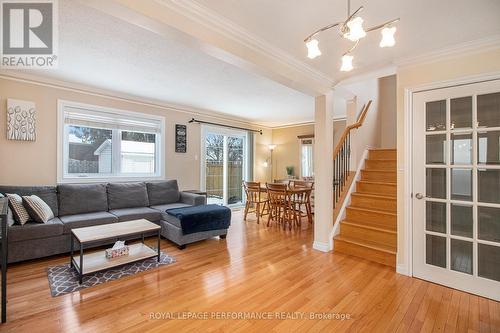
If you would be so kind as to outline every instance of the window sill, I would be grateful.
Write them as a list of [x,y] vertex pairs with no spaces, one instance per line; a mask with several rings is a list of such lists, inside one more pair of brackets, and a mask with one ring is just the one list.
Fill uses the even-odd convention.
[[137,181],[135,182],[148,181],[154,181],[163,180],[166,178],[162,176],[104,176],[100,177],[65,177],[61,179],[58,179],[58,184],[79,183],[99,183],[120,182],[130,182]]

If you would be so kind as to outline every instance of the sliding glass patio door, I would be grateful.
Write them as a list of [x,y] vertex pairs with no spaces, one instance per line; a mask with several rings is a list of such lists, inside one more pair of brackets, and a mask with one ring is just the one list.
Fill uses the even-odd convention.
[[242,181],[249,178],[247,177],[248,169],[248,141],[247,132],[204,126],[202,132],[202,169],[201,181],[202,187],[207,193],[207,202],[212,204],[233,205],[239,205],[243,204],[244,200]]

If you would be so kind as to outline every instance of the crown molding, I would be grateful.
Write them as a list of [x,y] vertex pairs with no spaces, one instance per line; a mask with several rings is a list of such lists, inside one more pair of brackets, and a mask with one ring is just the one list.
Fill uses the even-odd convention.
[[487,37],[462,43],[425,53],[415,56],[399,58],[393,63],[399,67],[405,67],[412,66],[434,62],[448,58],[462,56],[465,54],[472,54],[494,49],[500,48],[500,34]]
[[219,121],[228,122],[267,130],[271,130],[272,127],[249,121],[236,117],[231,117],[216,111],[205,109],[194,108],[189,106],[173,104],[155,100],[108,90],[76,83],[58,80],[36,75],[9,70],[0,70],[0,79],[15,81],[57,89],[79,93],[107,99],[130,103],[143,106],[177,112],[194,116],[213,119]]
[[308,121],[306,122],[302,122],[290,123],[282,125],[279,125],[271,127],[272,130],[283,129],[297,127],[303,126],[314,125],[315,122],[313,121]]
[[236,42],[241,44],[259,54],[262,54],[292,68],[303,75],[311,79],[319,82],[323,85],[329,87],[333,87],[336,81],[331,77],[294,57],[285,51],[275,46],[214,11],[194,1],[172,0],[155,0],[160,4],[180,14],[185,16],[201,25],[210,29]]
[[337,84],[336,88],[343,88],[348,85],[372,79],[376,79],[388,76],[397,74],[397,67],[394,65],[389,65],[385,64],[385,66],[375,66],[379,69],[371,70],[367,70],[360,73],[354,76],[348,77],[342,80]]

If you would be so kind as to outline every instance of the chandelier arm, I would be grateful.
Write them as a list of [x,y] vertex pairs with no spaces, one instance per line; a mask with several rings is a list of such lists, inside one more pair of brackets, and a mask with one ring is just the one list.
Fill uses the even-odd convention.
[[347,51],[343,54],[343,56],[350,53],[358,46],[359,42],[359,40],[357,40],[353,46]]
[[328,30],[337,26],[343,23],[341,22],[336,22],[338,23],[334,23],[321,28],[317,30],[304,39],[304,42],[308,42],[311,38],[321,32]]
[[355,16],[365,8],[362,6],[361,5],[358,9],[349,16],[348,17],[343,23],[343,27],[344,26]]
[[396,18],[398,19],[394,19],[381,24],[370,28],[365,31],[368,32],[380,29],[384,27],[397,22],[400,21],[400,18]]

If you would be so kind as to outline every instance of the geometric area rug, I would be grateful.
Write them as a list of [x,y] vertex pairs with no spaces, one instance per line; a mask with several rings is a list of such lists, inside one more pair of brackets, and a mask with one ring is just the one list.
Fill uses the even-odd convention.
[[155,257],[106,270],[83,276],[83,280],[82,284],[78,284],[78,274],[74,268],[71,268],[69,264],[48,267],[47,272],[52,297],[54,297],[80,290],[131,275],[164,265],[167,265],[175,262],[175,258],[169,256],[162,252],[161,251],[160,262],[157,262],[157,258]]

